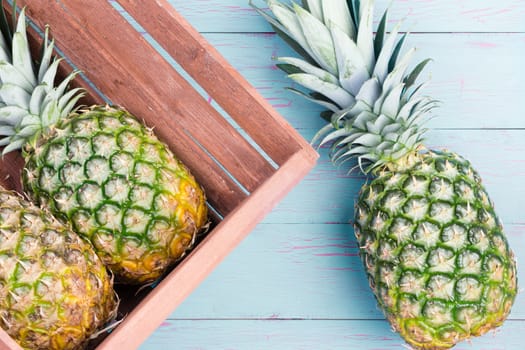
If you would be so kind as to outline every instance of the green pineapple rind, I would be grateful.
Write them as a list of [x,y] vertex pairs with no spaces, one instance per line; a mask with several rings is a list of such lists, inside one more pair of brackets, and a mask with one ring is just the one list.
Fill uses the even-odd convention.
[[160,276],[186,253],[192,245],[199,230],[206,222],[205,196],[189,171],[152,132],[137,121],[131,114],[120,108],[95,106],[59,122],[50,133],[40,139],[35,148],[24,152],[26,164],[22,179],[24,187],[35,201],[47,207],[60,218],[73,224],[75,231],[89,239],[104,262],[116,275],[117,280],[130,283],[142,283],[152,281]]
[[379,173],[372,181],[363,187],[356,205],[355,220],[355,232],[360,248],[360,253],[373,291],[383,311],[394,328],[413,346],[420,349],[445,349],[454,346],[458,341],[483,334],[501,325],[509,314],[517,293],[516,263],[501,224],[479,176],[468,162],[456,154],[448,152],[430,151],[416,155],[404,171]]

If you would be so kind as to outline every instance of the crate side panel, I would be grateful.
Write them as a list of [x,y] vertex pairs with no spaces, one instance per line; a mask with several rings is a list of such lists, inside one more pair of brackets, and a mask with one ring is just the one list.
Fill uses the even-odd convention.
[[11,338],[4,330],[0,328],[0,349],[5,350],[22,350],[22,346],[21,348],[18,343]]
[[[222,115],[197,93],[193,87],[181,77],[161,55],[106,1],[86,2],[77,0],[73,0],[50,3],[42,0],[20,1],[29,5],[28,13],[40,27],[49,24],[59,47],[110,100],[124,106],[151,126],[155,126],[157,134],[167,143],[178,143],[178,138],[182,132],[186,132],[218,162],[246,188],[251,191],[272,174],[275,170],[265,158],[224,119]],[[185,155],[186,159],[193,158],[193,154]]]
[[295,152],[301,149],[310,147],[304,140],[271,106],[220,54],[216,49],[212,46],[165,0],[156,0],[145,2],[141,2],[130,0],[118,0],[119,4],[144,28],[156,39],[159,43],[221,106],[262,148],[277,163],[282,164]]
[[[309,155],[300,152],[295,154],[284,164],[240,206],[213,229],[195,249],[153,290],[145,298],[102,343],[97,349],[104,350],[119,348],[135,348],[152,332],[156,329],[172,310],[180,304],[228,254],[235,247],[245,238],[262,219],[312,168],[315,164]],[[147,324],[143,324],[145,319],[149,319]]]

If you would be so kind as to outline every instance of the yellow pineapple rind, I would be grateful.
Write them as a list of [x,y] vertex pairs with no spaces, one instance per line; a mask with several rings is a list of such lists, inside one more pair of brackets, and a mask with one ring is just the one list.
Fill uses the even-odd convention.
[[116,316],[117,301],[111,277],[89,243],[78,237],[68,226],[61,223],[46,212],[26,201],[14,193],[0,188],[0,324],[12,338],[24,348],[39,349],[76,349],[88,342],[90,337]]

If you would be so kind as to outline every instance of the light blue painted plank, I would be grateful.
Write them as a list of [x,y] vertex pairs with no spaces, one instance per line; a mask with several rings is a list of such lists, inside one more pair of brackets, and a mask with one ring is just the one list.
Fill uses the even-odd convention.
[[[377,309],[375,300],[369,288],[358,252],[358,247],[350,224],[265,224],[259,225],[217,268],[170,317],[178,319],[214,319],[218,318],[237,319],[383,319],[382,313]],[[506,230],[510,245],[514,251],[518,262],[525,261],[525,225],[508,225]],[[511,314],[511,319],[525,319],[525,295],[520,293]],[[525,270],[518,268],[518,281],[525,281]]]
[[[502,221],[507,224],[516,223],[525,224],[525,184],[523,180],[525,173],[525,130],[429,130],[428,135],[427,146],[439,149],[446,148],[461,155],[470,161],[480,174]],[[321,157],[316,166],[294,190],[266,217],[265,221],[271,223],[345,223],[353,216],[353,206],[360,187],[365,179],[359,175],[347,176],[348,167],[335,167],[327,158],[327,148],[319,149]],[[311,140],[316,130],[299,130],[306,139]]]
[[[425,93],[440,101],[441,105],[434,113],[435,117],[428,125],[433,128],[525,128],[525,122],[521,103],[525,89],[525,70],[522,65],[525,60],[525,34],[414,34],[408,37],[406,47],[418,47],[414,63],[431,56],[433,60],[422,75],[421,79],[431,79]],[[219,51],[292,125],[298,129],[321,125],[319,119],[312,119],[322,108],[284,89],[291,86],[298,88],[283,72],[275,68],[275,62],[271,57],[286,56],[298,56],[275,35],[257,34],[207,34],[206,37]]]
[[[461,0],[405,0],[392,2],[390,14],[392,23],[405,18],[406,26],[413,32],[515,32],[520,31],[525,33],[525,3],[520,0]],[[171,4],[193,24],[198,30],[206,32],[252,32],[271,31],[270,27],[248,6],[248,0],[170,0]],[[375,21],[378,21],[381,13],[392,1],[388,0],[377,0]],[[261,7],[266,6],[262,0],[254,0]]]
[[[400,336],[391,331],[386,321],[363,320],[286,320],[282,321],[268,320],[213,320],[203,321],[171,320],[164,323],[140,349],[145,350],[163,350],[167,349],[192,350],[314,350],[406,350],[407,346]],[[515,350],[523,348],[522,336],[525,325],[524,321],[512,321],[505,324],[493,334],[489,333],[468,342],[463,342],[456,346],[453,350]]]

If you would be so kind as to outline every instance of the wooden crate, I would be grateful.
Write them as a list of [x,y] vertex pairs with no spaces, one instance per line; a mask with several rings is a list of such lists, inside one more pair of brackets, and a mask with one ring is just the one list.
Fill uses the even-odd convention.
[[[206,191],[214,222],[211,230],[188,256],[152,289],[120,288],[122,324],[90,346],[94,349],[136,349],[210,272],[309,171],[316,162],[317,154],[310,146],[209,43],[180,16],[166,0],[65,0],[59,1],[37,0],[18,0],[17,5],[28,5],[27,14],[38,29],[49,24],[58,48],[67,59],[61,66],[63,75],[71,70],[71,65],[83,71],[85,76],[74,82],[89,92],[84,103],[103,103],[108,100],[124,107],[144,121],[187,164]],[[21,190],[19,180],[22,160],[16,153],[0,161],[0,180],[6,187]],[[206,92],[221,107],[220,112],[186,80],[167,58],[167,54],[177,62]],[[165,50],[162,54],[122,15],[123,9]],[[4,331],[0,329],[0,349],[20,349]],[[31,28],[30,35],[35,43],[41,40],[37,30]]]

